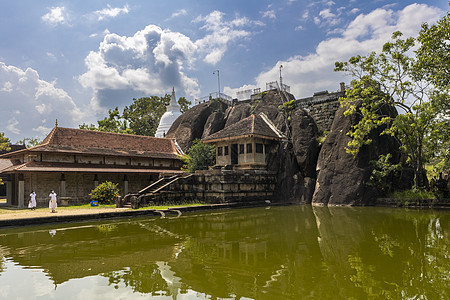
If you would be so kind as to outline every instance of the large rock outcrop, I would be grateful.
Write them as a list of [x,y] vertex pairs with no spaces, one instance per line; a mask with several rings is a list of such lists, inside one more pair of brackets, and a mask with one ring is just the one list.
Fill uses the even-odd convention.
[[[223,103],[219,103],[211,100],[210,102],[202,103],[193,107],[179,117],[172,125],[166,135],[167,138],[175,138],[182,149],[185,153],[189,148],[195,139],[201,139],[205,130],[205,126],[210,116],[215,112],[220,111],[224,112],[227,107]],[[210,120],[209,126],[211,130],[221,130],[216,126],[217,122],[214,123],[214,120]]]
[[[377,160],[380,154],[393,153],[394,163],[398,162],[399,158],[398,147],[396,141],[392,137],[384,135],[380,135],[381,129],[373,130],[369,137],[372,141],[371,144],[363,146],[355,157],[347,153],[345,148],[351,139],[347,134],[351,127],[360,120],[355,117],[348,117],[344,116],[345,108],[340,107],[336,113],[334,121],[330,132],[323,143],[318,159],[317,166],[318,175],[312,203],[316,205],[371,205],[379,194],[377,189],[367,184],[373,169],[370,160]],[[393,116],[397,113],[393,107],[384,107],[384,113]]]

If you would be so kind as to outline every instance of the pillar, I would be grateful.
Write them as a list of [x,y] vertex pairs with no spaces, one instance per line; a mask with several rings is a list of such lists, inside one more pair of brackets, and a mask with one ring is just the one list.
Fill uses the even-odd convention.
[[124,175],[124,180],[123,178],[124,182],[123,180],[124,186],[124,195],[127,195],[128,193],[128,180],[127,175]]
[[6,191],[7,203],[8,205],[12,205],[13,201],[12,197],[13,195],[12,191],[13,183],[10,177],[9,180],[5,182],[6,186]]
[[98,176],[96,173],[94,176],[94,187],[95,189],[98,185]]
[[18,179],[18,206],[19,208],[23,208],[25,207],[25,203],[24,186],[24,178],[23,174],[19,174]]
[[65,175],[63,174],[61,174],[60,183],[60,189],[59,193],[60,195],[58,196],[62,197],[66,197],[66,184]]

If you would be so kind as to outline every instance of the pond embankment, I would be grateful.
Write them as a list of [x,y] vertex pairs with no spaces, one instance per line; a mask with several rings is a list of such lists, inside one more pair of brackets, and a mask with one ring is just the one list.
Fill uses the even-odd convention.
[[[141,209],[137,210],[125,208],[106,208],[61,210],[56,213],[52,213],[49,211],[43,211],[21,210],[14,212],[0,214],[0,228],[5,227],[10,227],[45,224],[50,223],[56,223],[90,221],[118,218],[143,217],[147,216],[152,217],[164,217],[168,216],[175,217],[181,216],[184,212],[190,212],[206,210],[212,210],[236,208],[256,207],[272,205],[279,205],[281,204],[268,203],[264,201],[256,201],[254,202],[245,202],[214,204],[210,204],[191,206],[172,207],[165,209]],[[284,203],[281,205],[289,205],[292,203]]]

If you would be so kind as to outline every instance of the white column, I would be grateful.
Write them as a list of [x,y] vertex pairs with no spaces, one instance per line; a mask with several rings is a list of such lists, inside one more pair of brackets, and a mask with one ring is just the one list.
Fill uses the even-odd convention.
[[21,179],[19,175],[18,188],[18,207],[21,208],[25,207],[24,187],[24,183],[23,176]]
[[61,175],[60,184],[60,189],[59,193],[60,195],[58,196],[62,197],[66,197],[66,183],[64,174]]
[[10,205],[11,205],[13,200],[12,197],[12,186],[13,188],[12,180],[11,182],[10,180],[5,183],[6,184],[6,188],[7,204]]
[[127,195],[128,193],[128,180],[127,175],[124,175],[124,195]]

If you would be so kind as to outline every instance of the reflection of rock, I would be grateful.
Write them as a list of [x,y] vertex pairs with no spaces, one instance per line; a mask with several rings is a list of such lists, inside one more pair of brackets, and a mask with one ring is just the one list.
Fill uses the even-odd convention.
[[[362,147],[355,158],[350,154],[347,153],[345,148],[351,139],[347,134],[353,124],[359,120],[344,116],[345,107],[340,107],[337,112],[330,132],[323,143],[319,156],[317,164],[318,175],[313,200],[313,204],[326,205],[368,205],[373,204],[378,194],[378,190],[367,185],[369,179],[373,168],[370,163],[371,160],[377,160],[380,154],[393,153],[394,160],[393,163],[397,163],[399,158],[397,151],[398,147],[394,138],[386,135],[380,136],[381,130],[374,130],[368,138],[372,139],[372,143]],[[396,115],[395,109],[386,109],[385,114]]]
[[[292,134],[292,141],[273,146],[267,159],[268,170],[278,172],[278,183],[276,189],[277,201],[286,202],[311,203],[316,175],[315,167],[318,154],[318,144],[316,140],[318,136],[318,129],[313,119],[303,109],[299,108],[292,112],[292,122],[289,130]],[[279,109],[284,99],[275,89],[263,94],[259,100],[255,100],[250,104],[246,102],[242,102],[223,110],[224,106],[212,101],[193,107],[176,120],[166,136],[171,138],[175,138],[185,152],[195,138],[204,138],[249,116],[251,111],[256,114],[263,113],[269,118],[280,131],[287,132],[288,123],[285,116]],[[293,95],[288,96],[293,100]]]

